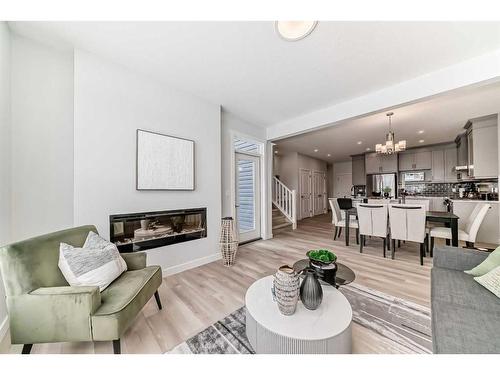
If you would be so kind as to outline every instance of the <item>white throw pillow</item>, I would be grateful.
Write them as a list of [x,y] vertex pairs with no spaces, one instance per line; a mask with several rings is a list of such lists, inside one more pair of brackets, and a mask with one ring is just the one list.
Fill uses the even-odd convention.
[[120,255],[116,245],[104,239],[93,232],[89,232],[83,248],[76,248],[70,245],[63,243],[60,244],[59,267],[65,278],[71,286],[98,286],[101,292],[112,282],[124,272],[127,270],[126,263]]
[[500,299],[500,265],[484,275],[473,278],[476,281],[487,289],[494,294]]

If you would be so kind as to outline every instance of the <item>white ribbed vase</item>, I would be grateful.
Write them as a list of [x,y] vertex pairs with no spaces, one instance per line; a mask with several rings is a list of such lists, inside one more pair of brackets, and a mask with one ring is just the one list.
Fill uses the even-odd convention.
[[278,271],[274,276],[273,289],[275,298],[280,312],[285,315],[291,315],[295,312],[299,296],[300,280],[298,275],[288,264],[280,267]]

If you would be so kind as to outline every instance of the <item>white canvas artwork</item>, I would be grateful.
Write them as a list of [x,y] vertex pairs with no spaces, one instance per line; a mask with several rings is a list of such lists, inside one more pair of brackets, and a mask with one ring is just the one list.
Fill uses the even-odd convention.
[[194,190],[194,141],[184,139],[160,134],[142,130],[137,130],[137,190]]

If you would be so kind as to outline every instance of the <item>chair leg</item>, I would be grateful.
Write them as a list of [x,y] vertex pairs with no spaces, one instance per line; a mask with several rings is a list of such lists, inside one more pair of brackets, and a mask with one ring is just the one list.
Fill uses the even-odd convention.
[[22,354],[30,354],[30,353],[32,349],[33,344],[24,344],[22,350]]
[[396,240],[394,239],[392,239],[392,245],[391,258],[393,259],[395,258],[396,244]]
[[433,257],[434,241],[434,237],[431,236],[430,241],[430,255],[431,259]]
[[162,306],[160,298],[158,291],[157,289],[154,294],[159,310],[162,310]]
[[398,241],[397,245],[399,249],[401,246],[401,240],[398,240]]
[[360,253],[364,252],[363,251],[364,239],[365,236],[364,235],[360,235],[360,239],[359,243],[360,247]]
[[333,240],[335,241],[337,236],[337,232],[338,228],[335,226],[334,225],[334,229]]
[[359,242],[359,229],[360,228],[356,229],[356,244],[359,244],[360,240]]
[[420,265],[423,265],[423,258],[425,250],[424,247],[424,243],[420,243]]
[[114,354],[121,354],[121,346],[120,339],[116,339],[118,340],[113,340],[113,348]]
[[428,248],[427,241],[428,243],[428,235],[427,233],[424,239],[423,246],[423,257],[424,257],[428,256],[426,255]]
[[430,248],[429,243],[429,233],[426,233],[425,241],[426,247],[426,253],[429,253]]
[[338,230],[338,236],[336,237],[340,238],[342,231],[342,227],[339,227]]
[[387,238],[383,238],[383,256],[385,259],[386,255],[386,244]]

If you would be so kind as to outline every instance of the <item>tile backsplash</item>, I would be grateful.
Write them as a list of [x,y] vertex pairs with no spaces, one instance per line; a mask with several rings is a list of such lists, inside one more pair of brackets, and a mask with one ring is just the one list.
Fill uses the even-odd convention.
[[416,194],[426,196],[449,196],[453,194],[452,189],[455,184],[451,183],[414,183],[410,184],[406,184],[405,189],[408,193],[412,194]]

